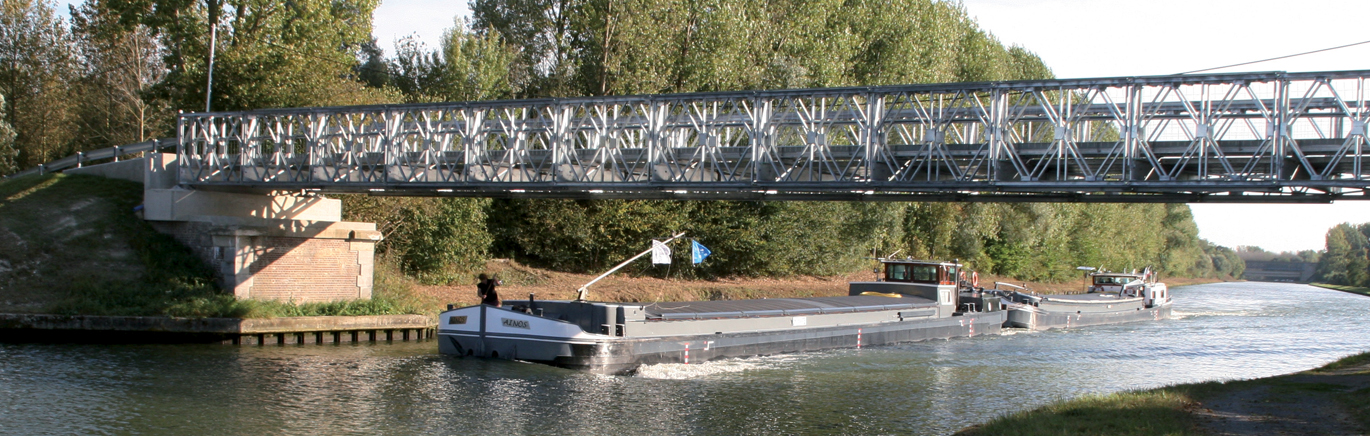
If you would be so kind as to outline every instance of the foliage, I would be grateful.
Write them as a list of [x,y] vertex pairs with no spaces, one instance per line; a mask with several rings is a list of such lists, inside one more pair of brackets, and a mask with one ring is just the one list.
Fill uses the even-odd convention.
[[809,1],[793,0],[766,2],[730,0],[709,2],[580,0],[576,1],[524,0],[477,0],[472,2],[473,26],[481,34],[497,32],[519,51],[511,73],[515,84],[530,96],[615,95],[650,93],[866,85],[1051,77],[1040,60],[1021,48],[1008,49],[978,27],[959,4],[927,0],[875,1]]
[[163,61],[164,51],[150,28],[141,24],[124,23],[105,11],[110,0],[90,0],[78,8],[73,7],[71,26],[76,48],[82,59],[81,76],[78,80],[80,105],[76,110],[78,135],[83,141],[82,148],[100,148],[141,142],[169,134],[174,123],[172,111],[168,110],[169,101],[151,96],[152,89],[166,77],[166,70]]
[[535,199],[531,200],[496,200],[491,206],[487,226],[495,240],[495,254],[516,258],[532,265],[567,271],[589,272],[606,269],[642,251],[650,239],[665,239],[685,224],[687,215],[682,203],[665,201],[580,201]]
[[342,198],[346,215],[344,219],[376,223],[384,238],[377,246],[377,254],[397,259],[401,270],[427,283],[446,283],[462,277],[480,267],[488,255],[491,237],[486,228],[486,199],[392,197],[378,197],[351,195]]
[[[420,102],[1051,78],[1053,74],[1039,58],[1023,47],[1006,47],[975,22],[958,3],[928,0],[866,1],[474,0],[472,22],[456,21],[438,49],[430,50],[411,37],[400,41],[389,59],[370,35],[370,19],[376,0],[90,0],[73,10],[70,30],[54,17],[51,4],[29,0],[3,0],[5,29],[0,29],[0,92],[13,102],[1,120],[14,126],[20,164],[34,164],[68,151],[132,142],[168,132],[176,110],[203,109],[211,24],[218,23],[212,106],[218,110],[400,102]],[[681,231],[710,247],[714,254],[700,267],[667,269],[639,263],[630,272],[696,278],[844,273],[864,267],[870,253],[961,260],[982,271],[1041,281],[1073,280],[1080,264],[1118,269],[1153,266],[1171,275],[1239,275],[1243,264],[1228,250],[1201,241],[1185,205],[910,203],[836,203],[419,199],[345,196],[346,219],[376,222],[386,238],[376,249],[401,271],[426,283],[456,282],[493,254],[563,271],[598,272],[646,248],[648,240]],[[228,300],[182,305],[184,313],[242,310]],[[4,162],[4,134],[0,131],[0,168]],[[1099,126],[1099,139],[1117,135]],[[689,250],[677,249],[677,261],[684,262]]]
[[1370,223],[1362,224],[1358,226],[1346,222],[1330,228],[1326,237],[1326,249],[1319,259],[1317,273],[1318,280],[1335,285],[1345,285],[1366,287],[1370,285],[1370,261],[1367,257],[1367,251],[1370,247],[1367,241],[1370,236]]
[[[136,2],[109,2],[104,13],[113,14],[121,23],[145,25],[157,35],[166,52],[164,63],[168,71],[158,88],[178,109],[200,110],[204,108],[211,38],[215,44],[212,107],[217,110],[229,110],[376,103],[394,100],[393,96],[365,86],[356,79],[355,72],[362,46],[371,41],[371,16],[377,2],[370,0],[152,0]],[[211,22],[217,25],[217,35],[211,35]]]
[[1212,268],[1215,274],[1220,276],[1225,275],[1232,277],[1241,277],[1246,268],[1246,264],[1244,260],[1237,251],[1229,248],[1213,244],[1206,240],[1200,240],[1205,254],[1212,261]]
[[456,26],[446,32],[439,51],[426,52],[424,47],[415,37],[408,37],[398,42],[396,56],[389,68],[389,82],[406,95],[408,100],[415,102],[487,100],[509,98],[516,91],[510,77],[511,67],[515,61],[516,52],[505,44],[498,32],[490,32],[480,35],[468,32],[459,20]]
[[4,95],[0,93],[0,175],[7,175],[18,171],[18,166],[16,160],[18,156],[18,150],[15,146],[15,138],[16,134],[14,130],[6,121],[6,104]]
[[15,132],[14,146],[19,152],[18,161],[21,167],[33,166],[61,157],[71,150],[73,139],[73,82],[76,77],[76,60],[70,33],[55,13],[53,4],[42,0],[0,0],[0,92],[8,101],[9,107],[3,119]]
[[[1151,267],[1168,274],[1202,277],[1224,274],[1237,275],[1244,266],[1240,259],[1224,255],[1223,249],[1199,240],[1186,205],[1126,204],[976,204],[935,203],[909,205],[905,216],[903,245],[891,249],[903,249],[913,257],[944,259],[958,258],[979,270],[1026,280],[1060,282],[1078,277],[1077,266],[1091,266],[1118,270]],[[1222,262],[1221,268],[1215,268],[1214,262]]]

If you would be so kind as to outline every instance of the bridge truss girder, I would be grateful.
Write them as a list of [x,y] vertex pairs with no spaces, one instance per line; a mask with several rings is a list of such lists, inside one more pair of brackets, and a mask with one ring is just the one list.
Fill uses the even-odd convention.
[[265,110],[245,112],[183,114],[178,122],[180,183],[202,189],[233,190],[307,190],[405,195],[575,198],[781,199],[785,200],[1317,202],[1366,198],[1367,79],[1370,71],[1306,73],[1262,73],[970,83],[871,87]]

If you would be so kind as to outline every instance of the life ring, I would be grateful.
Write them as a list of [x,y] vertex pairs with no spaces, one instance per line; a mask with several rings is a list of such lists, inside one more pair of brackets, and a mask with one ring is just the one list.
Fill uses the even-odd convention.
[[978,287],[979,285],[978,286],[979,281],[978,272],[973,271],[971,275],[971,283],[972,287]]

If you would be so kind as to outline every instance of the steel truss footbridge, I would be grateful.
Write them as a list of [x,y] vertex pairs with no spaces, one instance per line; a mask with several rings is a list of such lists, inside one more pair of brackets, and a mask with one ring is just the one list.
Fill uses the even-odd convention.
[[178,125],[179,183],[199,190],[365,192],[380,195],[582,198],[785,200],[1204,202],[1324,202],[1343,199],[1370,199],[1367,139],[1370,111],[1366,71],[1296,73],[1275,72],[972,83],[313,108],[181,114]]

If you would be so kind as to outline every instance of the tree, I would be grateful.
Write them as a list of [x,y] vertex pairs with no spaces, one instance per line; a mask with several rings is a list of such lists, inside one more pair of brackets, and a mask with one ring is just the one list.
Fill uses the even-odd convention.
[[6,117],[6,107],[4,95],[0,93],[0,175],[8,175],[17,172],[19,169],[16,163],[16,159],[18,155],[18,151],[15,147],[14,141],[16,134],[11,126],[5,121]]
[[176,109],[200,111],[204,109],[212,24],[217,25],[212,103],[213,110],[243,110],[265,108],[381,103],[396,100],[395,96],[364,86],[356,72],[363,46],[371,41],[371,18],[377,0],[150,0],[109,3],[109,10],[123,23],[141,23],[153,31],[166,51],[165,64],[169,71],[160,88]]
[[1318,276],[1324,281],[1334,284],[1360,286],[1370,285],[1370,261],[1367,257],[1367,237],[1354,226],[1348,223],[1343,223],[1329,229],[1326,238],[1326,251],[1321,257],[1318,267]]
[[573,48],[571,21],[579,16],[583,2],[575,0],[472,0],[470,4],[474,20],[474,27],[481,35],[494,31],[507,39],[512,47],[518,48],[517,59],[511,69],[520,80],[512,84],[515,89],[528,89],[532,96],[575,96],[570,85],[575,68],[570,59]]
[[149,92],[167,76],[162,59],[165,54],[149,28],[144,24],[119,22],[108,10],[108,0],[89,0],[79,8],[72,7],[72,26],[77,48],[83,62],[80,92],[82,104],[78,110],[78,124],[83,148],[91,149],[142,142],[169,133],[175,121],[166,101],[154,98]]
[[413,102],[486,100],[511,98],[516,92],[514,66],[517,61],[517,52],[506,44],[497,30],[479,34],[466,31],[463,22],[458,21],[454,27],[445,32],[441,50],[430,52],[414,37],[408,37],[397,42],[397,55],[390,67],[390,81]]
[[486,210],[490,199],[448,198],[384,197],[348,195],[342,197],[345,219],[375,223],[384,237],[377,247],[377,254],[394,259],[406,273],[428,283],[444,283],[458,280],[462,275],[480,269],[488,256],[492,240],[486,228]]
[[72,89],[76,66],[70,35],[61,20],[56,17],[52,4],[38,0],[0,0],[0,95],[6,95],[9,105],[4,121],[12,127],[16,133],[14,146],[19,152],[18,163],[23,166],[32,166],[60,157],[70,151],[73,138]]

